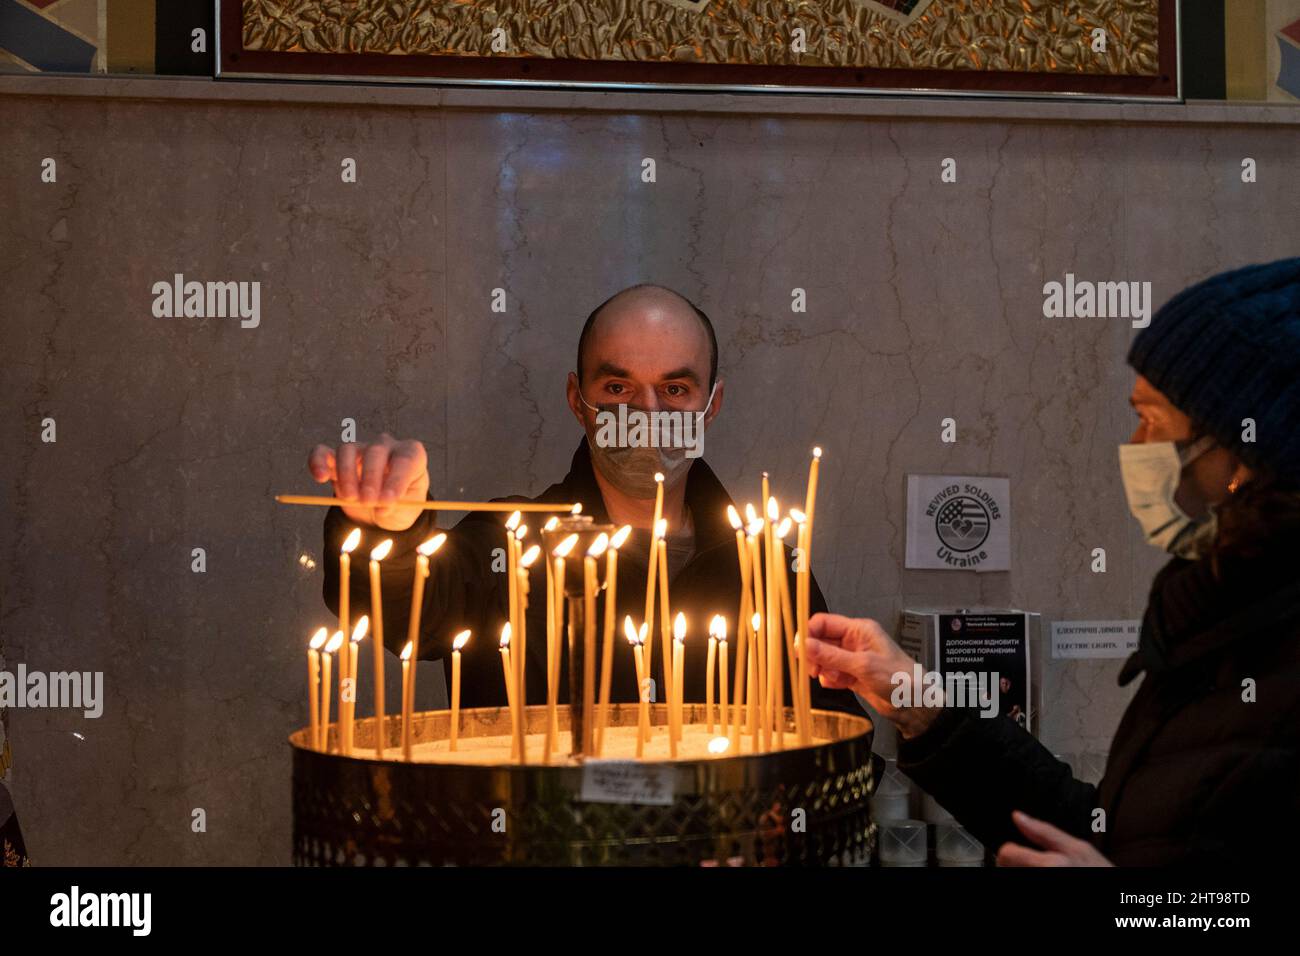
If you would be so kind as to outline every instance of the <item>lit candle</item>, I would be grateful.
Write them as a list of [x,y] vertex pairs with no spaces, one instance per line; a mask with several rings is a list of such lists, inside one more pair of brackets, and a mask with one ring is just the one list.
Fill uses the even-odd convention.
[[345,539],[341,547],[339,563],[339,628],[346,635],[350,629],[350,554],[358,546],[361,536],[361,528],[354,528]]
[[512,748],[514,759],[518,759],[519,755],[521,729],[516,718],[519,678],[519,669],[521,662],[518,639],[519,631],[518,609],[517,544],[516,532],[520,524],[521,512],[517,510],[509,515],[505,522],[506,539],[508,600],[507,619],[511,627],[511,636],[515,646],[511,656],[512,669],[510,679],[514,697],[512,704],[513,737]]
[[[798,666],[794,642],[795,634],[788,579],[788,571],[785,561],[784,539],[792,525],[792,518],[784,517],[774,530],[774,550],[778,560],[777,571],[778,596],[780,600],[785,648],[782,668],[788,665],[791,681],[792,704],[797,730],[802,742],[803,736],[803,710],[797,682]],[[779,684],[778,711],[783,728],[785,723],[785,678],[783,669]],[[778,654],[782,653],[778,646]]]
[[410,739],[411,725],[411,712],[408,705],[413,648],[413,644],[409,640],[403,648],[400,655],[402,676],[402,698],[403,704],[401,716],[400,737],[400,747],[404,760],[409,762],[411,758],[411,743]]
[[[345,650],[348,661],[348,688],[346,708],[347,720],[345,732],[346,736],[346,754],[352,755],[354,747],[354,736],[356,701],[360,643],[366,636],[369,626],[369,617],[363,614],[354,627],[349,646]],[[342,713],[343,706],[341,703],[340,708]]]
[[[412,661],[418,661],[420,650],[420,627],[425,583],[429,576],[429,559],[446,541],[448,535],[440,532],[417,547],[417,556],[412,589],[412,601],[408,624],[408,642],[412,647]],[[402,700],[402,707],[414,711],[414,696],[417,672],[413,666],[411,680]]]
[[321,650],[328,641],[328,630],[322,626],[309,641],[308,656],[309,683],[308,685],[310,730],[309,735],[310,746],[315,749],[321,748],[320,716],[320,684]]
[[[546,571],[546,599],[547,603],[546,618],[547,626],[546,643],[546,670],[548,713],[548,721],[551,717],[549,703],[553,696],[555,676],[551,663],[555,652],[557,638],[555,616],[556,606],[555,579],[552,560],[548,557],[545,561]],[[544,526],[544,532],[552,532],[558,524],[559,518],[553,515]],[[556,728],[548,726],[547,737],[555,733]]]
[[[658,562],[660,613],[660,628],[663,657],[664,699],[671,704],[673,681],[671,640],[672,624],[667,568],[666,547],[667,519],[661,519],[659,524],[658,545]],[[651,654],[647,659],[647,669],[651,667]],[[671,716],[671,705],[668,712]]]
[[[811,563],[811,554],[813,535],[815,506],[820,462],[823,453],[821,447],[814,447],[810,464],[809,474],[805,505],[806,525],[805,534],[805,547],[803,565],[808,579],[805,583],[805,590],[810,589]],[[810,694],[810,687],[807,670],[806,641],[801,641],[800,650],[800,679],[804,694],[807,717],[811,717]],[[807,635],[806,621],[799,626],[801,635]],[[808,599],[806,596],[805,605],[807,610]],[[811,725],[807,728],[811,733]]]
[[450,751],[456,751],[458,739],[461,681],[461,650],[471,637],[471,630],[465,630],[457,634],[453,640],[451,704],[449,747]]
[[[518,743],[521,763],[527,763],[527,689],[526,682],[527,642],[527,610],[529,606],[530,584],[530,569],[541,553],[541,546],[534,544],[518,558],[518,629],[516,638],[515,665],[518,680],[517,705],[520,716]],[[522,526],[517,533],[517,539],[521,541],[526,531],[526,526]]]
[[[753,752],[759,752],[760,738],[759,704],[760,692],[761,659],[759,653],[751,653],[749,662],[747,696],[749,724],[749,732],[753,735]],[[762,615],[756,612],[750,620],[750,640],[756,652],[762,649],[762,641],[758,638],[762,631]]]
[[594,754],[594,735],[596,690],[595,684],[596,624],[595,604],[598,587],[598,572],[597,559],[608,549],[609,535],[603,532],[593,540],[584,558],[584,628],[582,637],[583,643],[583,698],[582,753],[589,755]]
[[720,701],[720,729],[723,735],[731,738],[727,728],[728,712],[728,655],[727,624],[725,616],[718,615],[716,619],[720,660],[720,679],[719,683]]
[[511,624],[507,621],[502,628],[499,645],[503,671],[503,675],[507,694],[507,702],[511,718],[512,760],[518,759],[516,729],[518,722],[518,717],[515,704],[515,685],[511,663],[510,645],[511,635]]
[[683,706],[684,641],[686,634],[686,621],[684,615],[679,612],[674,621],[673,664],[673,708],[675,716],[673,734],[671,738],[671,754],[674,759],[677,755],[677,745],[682,736],[684,711]]
[[520,524],[514,531],[509,542],[514,564],[512,578],[514,585],[512,636],[512,655],[513,677],[516,685],[515,706],[518,717],[515,729],[515,746],[520,763],[526,762],[526,696],[525,687],[526,665],[526,630],[524,622],[525,589],[527,582],[526,570],[520,578],[522,540],[527,532],[527,526]]
[[[706,668],[706,723],[708,732],[713,735],[714,729],[714,687],[716,678],[717,635],[716,631],[718,616],[716,615],[710,620],[707,651]],[[725,684],[725,672],[723,678]]]
[[765,743],[769,748],[773,744],[769,733],[777,736],[776,745],[779,749],[783,744],[783,734],[784,722],[781,718],[780,701],[783,696],[782,665],[780,642],[780,619],[778,585],[780,562],[776,552],[775,524],[780,514],[775,498],[767,496],[764,519],[766,565],[765,613],[767,628],[767,687],[766,702],[769,731],[765,736]]
[[[344,633],[340,630],[335,632],[325,647],[322,665],[321,700],[321,708],[320,749],[324,752],[327,748],[331,706],[331,671],[333,663],[333,655],[339,652],[344,642]],[[342,734],[336,734],[340,739]]]
[[[763,631],[756,626],[752,638],[753,647],[750,657],[754,675],[753,685],[748,692],[749,713],[752,733],[762,733],[766,730],[765,709],[767,678],[767,644]],[[747,543],[750,554],[751,578],[753,597],[752,606],[754,610],[752,621],[764,621],[767,615],[765,599],[763,562],[760,551],[763,530],[761,521],[756,520],[750,524],[747,530]]]
[[807,561],[807,532],[806,517],[803,511],[792,508],[789,513],[797,525],[797,546],[799,558],[796,570],[795,640],[797,647],[797,669],[792,676],[792,687],[795,692],[796,702],[803,716],[800,741],[806,747],[811,741],[810,687],[807,680],[803,636],[807,633],[809,616],[810,582]]
[[617,562],[618,550],[626,541],[632,530],[631,525],[624,525],[610,538],[607,552],[606,568],[600,686],[599,717],[596,730],[595,751],[598,757],[603,753],[604,732],[607,725],[612,675],[613,649],[617,608]]
[[548,664],[548,716],[544,745],[544,761],[549,763],[558,731],[558,682],[561,653],[560,647],[564,621],[564,603],[565,559],[577,543],[579,535],[571,534],[560,542],[552,552],[555,615],[552,621],[553,637],[549,647],[550,657]]
[[[657,551],[656,540],[662,516],[664,480],[663,474],[657,472],[654,476],[656,483],[656,492],[653,519],[650,527],[651,533],[651,540],[648,565],[644,621],[653,634],[655,590],[657,567]],[[652,664],[652,653],[653,643],[646,653],[647,674]]]
[[729,720],[724,707],[723,722],[732,725],[729,733],[733,750],[738,746],[738,738],[744,699],[747,637],[746,624],[751,612],[749,559],[744,530],[740,517],[733,505],[727,505],[727,519],[735,531],[738,561],[741,583],[740,605],[737,619],[740,624],[737,634],[738,652],[735,682],[734,702],[735,712]]
[[630,615],[625,617],[625,635],[633,650],[636,675],[638,706],[638,725],[636,755],[638,759],[642,758],[644,745],[648,731],[648,700],[643,649],[645,630],[644,623],[639,636],[634,627]]
[[386,539],[370,551],[369,574],[371,594],[371,617],[373,624],[373,640],[374,698],[377,756],[382,760],[384,756],[385,697],[384,686],[384,653],[380,563],[390,553],[393,543],[391,539]]

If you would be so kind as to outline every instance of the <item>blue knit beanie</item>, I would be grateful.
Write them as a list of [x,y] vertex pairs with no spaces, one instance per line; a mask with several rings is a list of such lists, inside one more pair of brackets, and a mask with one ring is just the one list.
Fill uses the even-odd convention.
[[[1300,257],[1223,272],[1180,292],[1155,313],[1150,322],[1133,340],[1127,362],[1177,407],[1253,469],[1269,469],[1282,476],[1300,476]],[[1244,419],[1255,420],[1255,441],[1243,441]]]

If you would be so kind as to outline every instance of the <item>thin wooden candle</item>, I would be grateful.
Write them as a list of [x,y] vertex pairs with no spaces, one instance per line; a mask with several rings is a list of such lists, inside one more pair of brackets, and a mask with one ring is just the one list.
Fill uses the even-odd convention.
[[[547,629],[546,640],[545,674],[547,685],[547,701],[549,702],[555,676],[552,669],[551,661],[555,651],[556,634],[555,617],[556,598],[554,580],[553,563],[548,556],[544,561],[546,572],[546,599],[547,603],[546,614]],[[543,527],[544,534],[553,531],[558,523],[558,517],[552,516]]]
[[315,749],[321,749],[320,714],[320,706],[321,688],[320,684],[321,650],[328,641],[328,630],[321,626],[309,641],[308,660],[309,683],[308,687],[310,728],[309,735],[310,746]]
[[351,755],[354,750],[354,736],[360,642],[366,637],[369,627],[369,615],[363,615],[354,626],[349,648],[345,648],[348,658],[348,700],[346,704],[347,719],[346,726],[346,754]]
[[[339,610],[339,629],[347,636],[350,632],[351,627],[350,616],[350,576],[351,552],[358,546],[361,536],[361,528],[354,528],[345,539],[341,547],[339,562],[339,594],[338,598]],[[344,679],[345,667],[340,670],[340,682]]]
[[[519,545],[516,536],[516,531],[519,526],[521,514],[520,510],[515,510],[508,517],[505,523],[507,548],[508,606],[507,616],[511,627],[511,636],[515,646],[511,656],[512,669],[510,678],[513,688],[515,702],[510,706],[517,710],[521,667],[523,660],[523,654],[520,645],[519,604],[517,566]],[[520,759],[523,728],[517,720],[513,729],[514,738],[512,748],[516,759]]]
[[582,638],[583,642],[583,742],[582,753],[590,755],[595,754],[596,688],[596,594],[599,589],[597,560],[608,550],[609,535],[602,531],[589,547],[584,558],[584,626]]
[[795,690],[797,703],[803,714],[803,724],[801,736],[801,745],[807,746],[811,741],[810,689],[807,677],[803,638],[807,633],[809,617],[810,583],[807,561],[806,515],[798,509],[791,509],[790,514],[797,526],[797,538],[798,562],[796,573],[795,637],[797,645],[797,672],[792,678],[792,686]]
[[642,633],[639,637],[630,616],[625,617],[625,636],[633,650],[637,689],[638,725],[636,755],[638,759],[642,758],[648,730],[648,705],[645,684],[646,680],[643,649],[644,623],[642,627]]
[[759,752],[761,741],[761,730],[759,716],[761,661],[760,655],[756,652],[763,647],[760,637],[762,633],[762,614],[754,613],[751,618],[749,638],[755,652],[750,653],[747,694],[748,698],[749,730],[752,736],[753,752]]
[[[782,519],[775,531],[775,551],[778,561],[778,596],[780,600],[785,648],[784,666],[789,668],[791,691],[791,707],[794,712],[796,730],[802,743],[804,735],[804,714],[797,682],[798,668],[795,646],[795,632],[788,579],[788,569],[785,562],[784,540],[792,524],[792,520],[788,517]],[[783,670],[780,683],[779,707],[782,725],[784,725],[785,699],[785,678]]]
[[599,712],[595,741],[595,751],[598,757],[603,753],[604,733],[607,725],[611,690],[614,638],[616,627],[617,601],[617,560],[619,548],[625,543],[632,530],[630,525],[624,525],[609,540],[609,545],[606,555],[606,582],[605,586],[601,665]]
[[384,758],[385,696],[384,673],[384,651],[380,563],[391,551],[393,544],[392,539],[386,539],[370,551],[369,572],[371,599],[371,615],[373,635],[374,709],[375,718],[377,755],[380,760]]
[[678,744],[681,739],[683,726],[683,682],[684,660],[684,641],[686,634],[686,619],[679,611],[673,623],[674,638],[673,642],[672,695],[671,711],[673,718],[670,739],[671,756],[676,759]]
[[471,637],[471,630],[463,630],[453,638],[452,665],[451,705],[449,744],[449,750],[456,751],[458,742],[461,687],[461,651]]
[[775,549],[775,523],[779,515],[776,500],[768,496],[764,516],[764,529],[766,552],[766,579],[765,600],[767,632],[767,666],[768,679],[766,702],[770,737],[765,736],[765,744],[770,748],[774,741],[778,749],[782,747],[784,722],[779,707],[783,694],[782,667],[780,641],[780,619],[778,589],[779,562]]
[[[321,712],[320,749],[325,752],[328,747],[328,734],[330,721],[331,701],[331,673],[334,655],[341,650],[344,640],[344,633],[340,630],[335,632],[325,647],[322,666],[321,701]],[[341,734],[336,734],[336,738],[340,738]]]
[[720,672],[719,691],[720,699],[721,729],[724,735],[731,739],[727,725],[728,703],[728,648],[726,619],[719,614],[718,619],[718,640],[720,664]]
[[669,597],[669,586],[667,570],[666,543],[667,520],[661,518],[657,561],[659,569],[659,612],[664,682],[662,697],[667,702],[671,702],[673,686],[672,654],[671,643],[672,621]]
[[502,628],[499,646],[507,697],[507,703],[511,719],[512,760],[518,760],[517,742],[518,738],[517,733],[518,717],[515,701],[515,683],[513,677],[510,648],[511,634],[511,624],[507,621]]
[[[705,711],[707,731],[711,736],[714,732],[714,689],[716,678],[716,668],[717,646],[716,627],[717,615],[710,622],[708,640],[706,664],[706,688]],[[725,673],[722,681],[725,681]]]
[[[750,698],[750,716],[751,730],[762,735],[767,727],[765,717],[767,655],[765,635],[756,625],[753,638],[753,652],[751,656],[754,672],[754,683]],[[752,620],[765,622],[767,615],[765,596],[763,563],[760,550],[762,523],[756,522],[750,526],[747,542],[750,554],[751,576],[754,614]]]
[[411,761],[411,711],[409,705],[410,697],[409,693],[411,676],[413,645],[409,640],[403,648],[400,656],[401,662],[402,684],[402,706],[400,730],[400,748],[404,761]]
[[[527,763],[527,686],[526,682],[527,666],[527,610],[529,606],[530,584],[530,569],[541,553],[541,548],[535,543],[517,559],[518,588],[518,629],[516,635],[516,654],[518,661],[515,666],[518,684],[516,699],[520,718],[519,743],[521,763]],[[517,540],[522,541],[527,529],[522,525],[517,534]]]
[[[418,661],[420,650],[420,625],[422,614],[425,583],[429,576],[429,559],[441,548],[448,536],[440,532],[418,546],[413,580],[411,605],[408,621],[408,642],[412,647],[412,661]],[[402,707],[414,710],[414,696],[418,673],[413,663],[410,682],[402,701]]]
[[[581,503],[558,503],[536,502],[530,503],[433,500],[395,500],[388,503],[389,507],[412,507],[424,510],[498,512],[514,511],[531,512],[564,512],[576,514],[581,512]],[[358,504],[358,500],[324,496],[283,494],[274,496],[276,501],[283,504],[321,506],[354,506]]]
[[[815,505],[817,492],[820,463],[823,453],[821,447],[813,447],[810,465],[804,512],[806,521],[805,526],[805,540],[803,562],[806,577],[805,589],[810,589],[811,577],[811,558],[813,539]],[[804,691],[805,707],[810,717],[810,694],[811,690],[808,677],[806,650],[806,641],[802,641],[800,652],[800,678]],[[807,625],[806,620],[801,626],[800,634],[807,636]],[[809,611],[808,603],[809,598],[805,596],[805,612]]]
[[[652,522],[650,527],[651,539],[648,560],[644,621],[653,635],[655,591],[657,570],[657,548],[656,541],[662,516],[664,479],[663,474],[657,472],[654,477],[656,482],[655,503]],[[648,676],[652,665],[652,653],[648,652],[645,662]],[[653,649],[652,643],[649,650]]]
[[549,763],[558,733],[558,687],[559,665],[561,656],[560,647],[564,622],[564,599],[565,559],[578,541],[578,534],[569,534],[552,552],[554,564],[554,595],[555,615],[553,622],[555,633],[551,658],[549,662],[548,701],[547,705],[549,714],[544,742],[544,762]]

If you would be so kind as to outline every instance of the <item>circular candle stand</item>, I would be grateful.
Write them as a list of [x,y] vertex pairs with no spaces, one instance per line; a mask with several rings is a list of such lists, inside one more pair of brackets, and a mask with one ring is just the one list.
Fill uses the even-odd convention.
[[[541,763],[541,748],[530,743],[526,763],[452,763],[446,750],[429,760],[374,759],[312,750],[306,727],[292,734],[294,863],[305,866],[356,865],[565,866],[866,865],[877,837],[868,805],[883,766],[871,753],[873,727],[865,717],[813,710],[813,745],[765,752],[636,763],[672,770],[671,802],[663,805],[583,801],[584,765],[582,756],[555,755],[549,765]],[[512,730],[508,708],[465,709],[460,712],[459,747],[472,750],[476,737],[508,737]],[[449,738],[450,712],[443,710],[412,715],[413,746]],[[610,704],[607,728],[636,728],[637,704]],[[355,723],[355,748],[374,749],[376,720],[368,718]],[[527,733],[540,736],[546,727],[547,707],[527,707]],[[398,720],[386,720],[386,753],[400,758]],[[705,724],[704,704],[686,704],[683,713],[686,725]],[[656,734],[665,733],[666,705],[652,706]],[[561,734],[570,730],[569,706],[557,712]],[[786,738],[795,737],[793,709],[786,711]]]

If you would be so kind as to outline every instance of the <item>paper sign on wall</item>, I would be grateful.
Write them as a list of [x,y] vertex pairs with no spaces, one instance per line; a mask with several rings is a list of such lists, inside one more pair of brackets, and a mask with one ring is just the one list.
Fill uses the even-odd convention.
[[1140,620],[1116,620],[1112,621],[1059,621],[1051,623],[1051,654],[1053,658],[1070,659],[1102,659],[1111,658],[1124,659],[1137,650]]
[[1009,478],[979,476],[909,475],[907,489],[907,529],[905,567],[915,569],[1006,571],[1010,569],[1010,505]]

